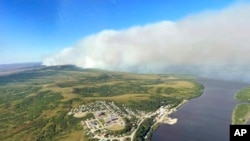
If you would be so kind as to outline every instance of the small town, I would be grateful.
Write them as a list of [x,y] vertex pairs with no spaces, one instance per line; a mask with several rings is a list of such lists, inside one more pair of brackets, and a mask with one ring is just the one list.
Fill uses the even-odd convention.
[[[171,105],[162,106],[154,112],[148,112],[148,113],[141,111],[131,109],[123,104],[118,106],[115,102],[111,101],[97,101],[92,103],[80,106],[76,108],[71,109],[68,113],[68,115],[72,115],[76,118],[87,117],[87,119],[80,121],[85,131],[86,135],[89,139],[94,139],[102,141],[133,141],[136,133],[140,126],[144,120],[149,118],[153,118],[154,124],[152,125],[156,125],[162,123],[173,124],[177,122],[177,119],[171,118],[167,116],[175,111],[178,106],[173,108]],[[150,137],[150,133],[146,133],[148,134],[144,138]]]

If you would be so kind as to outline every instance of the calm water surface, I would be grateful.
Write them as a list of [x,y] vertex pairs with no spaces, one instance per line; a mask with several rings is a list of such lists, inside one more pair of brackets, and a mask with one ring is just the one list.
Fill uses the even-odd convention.
[[172,114],[171,117],[178,118],[178,122],[173,125],[169,125],[165,124],[160,126],[153,134],[152,141],[229,141],[229,126],[231,122],[231,117],[233,110],[237,103],[234,99],[234,95],[241,89],[249,85],[249,84],[238,82],[218,80],[199,78],[198,81],[204,85],[205,89],[203,95],[198,98],[190,100],[190,101],[178,109],[177,112]]

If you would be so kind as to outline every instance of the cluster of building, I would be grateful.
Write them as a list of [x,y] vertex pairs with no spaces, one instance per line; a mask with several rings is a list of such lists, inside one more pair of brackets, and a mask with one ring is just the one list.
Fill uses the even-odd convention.
[[[136,113],[129,108],[124,105],[123,105],[119,107],[113,102],[101,101],[96,101],[96,102],[79,106],[76,108],[71,109],[67,114],[72,115],[76,117],[76,118],[80,118],[85,116],[89,113],[93,114],[94,116],[95,117],[91,118],[81,121],[81,123],[86,130],[89,137],[115,137],[114,135],[110,135],[111,132],[114,131],[122,130],[126,125],[124,118],[128,118],[129,119],[133,116],[139,116],[139,115],[136,111]],[[141,112],[139,113],[143,114],[145,113]]]
[[[82,105],[70,110],[67,114],[72,115],[78,118],[84,117],[88,114],[92,114],[91,118],[86,119],[81,121],[81,123],[86,131],[86,135],[91,138],[104,139],[117,140],[132,139],[138,127],[146,117],[147,118],[157,115],[155,121],[163,121],[166,114],[173,112],[168,110],[171,106],[171,105],[164,106],[160,107],[157,111],[148,113],[142,112],[144,111],[133,110],[129,108],[124,105],[120,105],[118,106],[113,102],[101,101],[97,101],[92,103]],[[133,117],[137,120],[134,120],[133,126],[129,132],[125,134],[119,135],[111,134],[113,133],[120,130],[124,129],[126,125],[124,118],[129,119],[130,119]]]

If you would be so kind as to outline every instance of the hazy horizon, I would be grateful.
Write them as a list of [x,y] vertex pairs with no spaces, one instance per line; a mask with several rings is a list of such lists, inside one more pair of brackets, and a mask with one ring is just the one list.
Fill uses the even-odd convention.
[[142,72],[163,72],[170,71],[175,72],[198,73],[202,75],[214,75],[220,77],[225,77],[250,80],[249,69],[250,63],[250,40],[247,39],[250,37],[250,28],[247,27],[250,23],[250,3],[236,3],[219,10],[208,10],[193,14],[187,15],[183,18],[176,21],[168,21],[168,20],[151,23],[140,26],[133,26],[129,28],[120,30],[104,30],[86,37],[71,47],[66,48],[44,60],[43,64],[48,66],[55,65],[71,64],[85,68],[95,68],[111,70]]
[[[142,1],[127,2],[119,0],[82,2],[77,0],[71,1],[35,1],[31,2],[19,1],[8,1],[4,0],[0,2],[0,17],[2,20],[0,27],[3,32],[0,35],[0,47],[1,64],[6,64],[26,62],[42,62],[46,66],[70,64],[85,68],[92,68],[136,72],[150,72],[154,73],[170,71],[171,72],[198,73],[204,75],[212,74],[217,76],[221,72],[220,76],[227,77],[232,77],[240,79],[249,79],[250,53],[250,28],[248,28],[250,21],[250,4],[248,0],[241,1],[225,0],[218,2],[207,1],[199,2],[191,0],[187,2],[168,2],[159,0],[158,2]],[[36,8],[30,9],[31,4]]]

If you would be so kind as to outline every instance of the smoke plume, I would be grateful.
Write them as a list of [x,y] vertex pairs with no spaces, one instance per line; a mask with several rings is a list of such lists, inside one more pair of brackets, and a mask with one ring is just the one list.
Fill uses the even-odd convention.
[[143,26],[135,26],[127,29],[119,30],[105,30],[93,35],[86,37],[76,45],[65,49],[58,53],[44,60],[44,64],[49,66],[54,65],[73,64],[85,68],[96,68],[112,70],[134,71],[153,72],[163,72],[167,68],[175,66],[182,66],[189,69],[204,68],[203,73],[209,73],[205,71],[217,71],[223,69],[230,69],[234,71],[244,70],[244,74],[247,67],[250,66],[250,4],[245,3],[243,4],[236,4],[219,11],[204,11],[194,15],[190,15],[178,21],[163,21],[145,25]]

